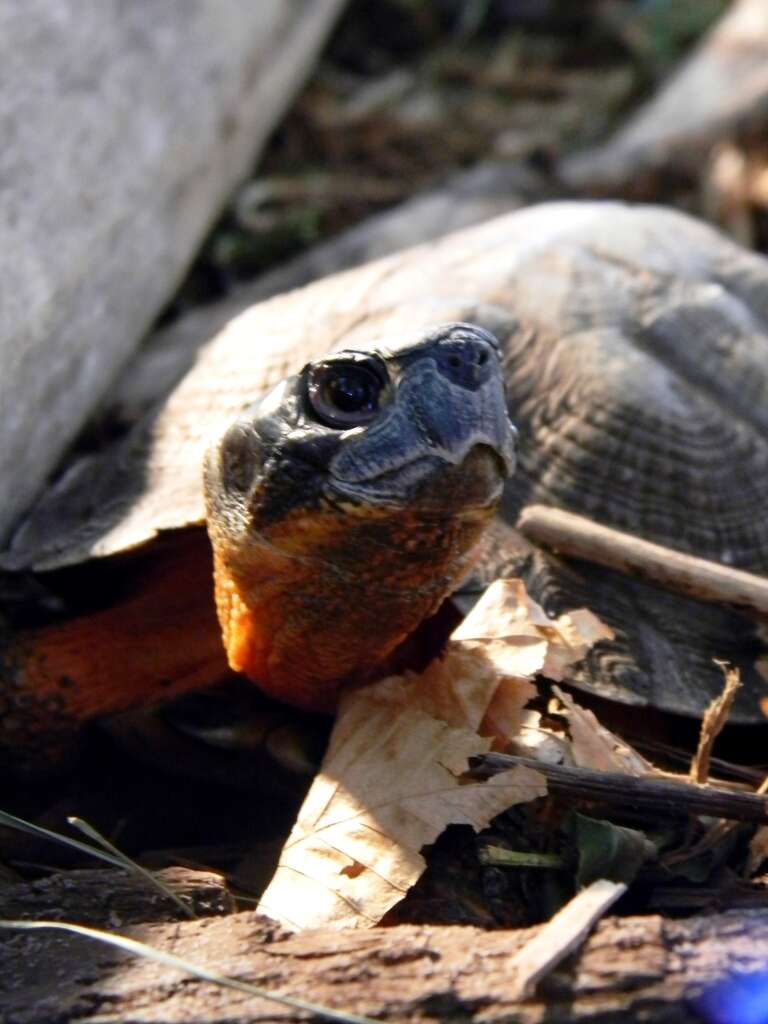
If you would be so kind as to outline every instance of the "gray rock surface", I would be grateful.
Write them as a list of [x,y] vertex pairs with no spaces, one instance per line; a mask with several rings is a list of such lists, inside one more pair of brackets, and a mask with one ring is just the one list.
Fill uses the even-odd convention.
[[0,534],[4,533],[33,497],[65,448],[163,306],[228,192],[245,173],[306,74],[343,0],[104,0],[6,0],[0,7],[0,406],[3,428],[0,443]]

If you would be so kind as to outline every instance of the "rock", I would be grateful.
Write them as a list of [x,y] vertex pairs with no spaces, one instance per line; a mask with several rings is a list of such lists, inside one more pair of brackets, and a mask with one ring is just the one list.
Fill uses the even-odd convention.
[[6,531],[30,500],[169,296],[227,193],[245,173],[304,77],[343,0],[182,0],[82,3],[77,0],[8,0],[0,9],[0,181],[0,310],[0,406],[3,411],[3,440],[0,449],[0,533]]

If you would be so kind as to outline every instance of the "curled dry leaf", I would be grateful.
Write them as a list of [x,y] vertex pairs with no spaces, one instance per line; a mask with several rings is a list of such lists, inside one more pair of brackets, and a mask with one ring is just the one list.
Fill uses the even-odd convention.
[[[343,700],[323,765],[306,798],[259,909],[293,929],[324,925],[351,927],[376,923],[413,885],[426,866],[419,849],[435,840],[450,823],[467,823],[478,831],[505,809],[547,794],[544,777],[529,768],[517,767],[484,781],[462,781],[470,757],[488,751],[493,743],[507,743],[523,724],[526,703],[537,693],[531,677],[544,668],[553,645],[561,649],[560,661],[571,651],[571,660],[582,657],[588,641],[578,633],[578,612],[554,622],[527,595],[521,581],[500,580],[493,584],[452,638],[444,654],[420,674],[395,675],[349,695]],[[594,635],[600,631],[590,622],[586,628]]]
[[[581,660],[597,641],[614,639],[614,632],[588,609],[582,608],[564,614],[555,619],[549,617],[541,606],[528,596],[523,581],[519,579],[499,579],[489,587],[470,614],[453,634],[453,640],[490,642],[504,640],[507,644],[522,645],[528,642],[538,651],[537,644],[544,643],[544,657],[538,670],[549,679],[560,681],[568,667]],[[500,656],[505,647],[499,647]]]
[[[561,680],[568,668],[582,659],[594,644],[603,639],[613,639],[614,632],[588,609],[577,609],[553,619],[528,595],[523,581],[519,579],[499,579],[489,586],[465,620],[454,630],[450,647],[460,644],[468,649],[481,649],[497,667],[500,677],[505,680],[529,678],[538,672],[552,680]],[[493,737],[496,749],[504,749],[512,737],[516,735],[522,722],[517,706],[509,708],[509,685],[500,685],[481,726],[481,734]]]
[[656,772],[655,767],[623,740],[601,725],[591,711],[580,707],[570,695],[557,687],[553,687],[553,691],[564,706],[571,737],[570,749],[575,766],[614,772],[622,772],[637,776],[649,775]]

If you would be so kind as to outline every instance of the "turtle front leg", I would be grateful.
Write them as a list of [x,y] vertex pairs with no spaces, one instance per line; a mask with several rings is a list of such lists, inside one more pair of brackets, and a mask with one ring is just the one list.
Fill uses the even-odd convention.
[[228,671],[212,595],[210,550],[201,530],[171,546],[161,559],[152,560],[137,578],[138,588],[110,608],[51,625],[6,635],[0,648],[0,763],[19,774],[37,774],[48,770],[70,750],[81,727],[92,719],[137,706],[161,702],[184,692],[210,685],[226,675]]

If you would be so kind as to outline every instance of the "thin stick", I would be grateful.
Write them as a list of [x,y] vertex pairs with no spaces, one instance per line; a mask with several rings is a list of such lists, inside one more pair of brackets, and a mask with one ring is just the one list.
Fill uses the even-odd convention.
[[566,957],[582,944],[596,922],[627,889],[626,884],[613,882],[606,879],[598,879],[576,895],[549,920],[526,945],[508,960],[507,969],[513,976],[511,996],[518,999],[529,998],[533,993],[537,983]]
[[703,600],[750,608],[768,616],[768,579],[715,562],[693,556],[596,523],[582,516],[546,506],[532,505],[523,509],[517,525],[528,540],[570,556],[587,560],[632,575],[638,576],[657,584]]
[[725,676],[725,684],[722,693],[710,703],[704,714],[700,730],[699,742],[696,753],[691,763],[690,776],[692,782],[702,784],[707,782],[709,777],[711,758],[714,742],[727,722],[734,699],[741,684],[739,673],[737,669],[723,665]]
[[524,757],[494,753],[481,755],[477,758],[478,766],[474,771],[483,774],[495,774],[521,764],[533,768],[546,778],[549,791],[583,799],[652,811],[666,816],[677,817],[688,813],[741,821],[768,823],[768,800],[765,796],[701,786],[691,783],[652,777],[633,776],[623,773],[551,764]]

